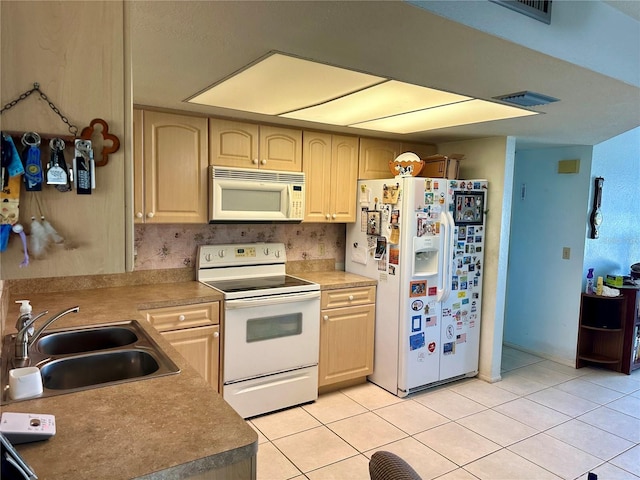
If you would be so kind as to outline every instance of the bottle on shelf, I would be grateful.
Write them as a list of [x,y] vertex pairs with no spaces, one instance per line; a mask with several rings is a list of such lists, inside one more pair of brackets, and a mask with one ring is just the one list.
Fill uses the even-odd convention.
[[598,276],[597,279],[596,290],[596,294],[598,295],[602,295],[603,291],[603,278],[602,276]]
[[589,294],[593,294],[594,292],[594,284],[593,277],[594,279],[593,272],[594,268],[588,268],[588,273],[586,277],[586,288],[585,293]]

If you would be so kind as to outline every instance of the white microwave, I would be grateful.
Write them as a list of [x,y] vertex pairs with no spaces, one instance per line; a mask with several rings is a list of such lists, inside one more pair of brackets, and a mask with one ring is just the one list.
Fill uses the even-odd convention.
[[252,222],[300,222],[304,219],[305,203],[305,177],[303,172],[287,172],[256,169],[250,169],[209,166],[209,223]]

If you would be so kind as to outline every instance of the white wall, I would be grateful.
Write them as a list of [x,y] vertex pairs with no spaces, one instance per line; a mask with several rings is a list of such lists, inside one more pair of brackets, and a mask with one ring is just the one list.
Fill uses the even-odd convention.
[[593,179],[598,176],[604,177],[602,201],[603,223],[600,227],[598,239],[587,239],[584,256],[583,280],[589,267],[594,268],[596,277],[611,274],[629,275],[629,268],[631,264],[640,262],[640,127],[639,127],[593,147],[593,154],[589,200],[587,209],[590,214],[593,197]]
[[495,137],[482,139],[447,143],[438,145],[438,152],[443,154],[460,153],[465,154],[465,160],[461,162],[460,179],[485,179],[489,180],[485,249],[480,348],[479,377],[490,382],[500,381],[500,373],[506,287],[507,256],[509,245],[509,230],[512,193],[515,139],[504,137]]
[[546,24],[492,2],[472,0],[445,1],[427,0],[406,0],[412,4],[452,20],[543,53],[612,77],[635,86],[640,85],[640,58],[637,53],[640,42],[640,22],[601,1],[589,0],[554,1],[552,5],[551,24]]
[[[528,350],[569,365],[574,365],[578,326],[579,305],[587,221],[586,206],[588,202],[592,147],[571,147],[528,150],[516,152],[511,227],[511,241],[509,258],[507,303],[504,336],[505,343]],[[580,159],[580,170],[578,174],[557,174],[558,160]],[[562,247],[571,248],[570,260],[562,260]],[[521,199],[521,188],[524,183],[526,191],[525,199]]]

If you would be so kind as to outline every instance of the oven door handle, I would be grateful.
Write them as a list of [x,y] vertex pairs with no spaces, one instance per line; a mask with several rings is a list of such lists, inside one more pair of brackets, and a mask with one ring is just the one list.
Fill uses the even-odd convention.
[[265,297],[261,297],[250,299],[243,299],[225,300],[224,304],[225,308],[229,310],[233,309],[248,308],[288,303],[300,302],[312,300],[320,298],[320,291],[313,291],[315,292],[286,294],[280,295],[276,295]]

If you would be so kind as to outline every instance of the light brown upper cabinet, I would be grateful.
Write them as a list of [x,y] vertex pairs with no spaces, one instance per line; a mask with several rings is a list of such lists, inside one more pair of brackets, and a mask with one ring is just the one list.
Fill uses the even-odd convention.
[[210,118],[210,128],[209,132],[210,142],[210,165],[244,168],[248,168],[298,172],[302,172],[302,131],[293,129]]
[[382,139],[360,138],[359,161],[359,166],[358,179],[381,179],[392,178],[393,176],[389,168],[389,162],[394,160],[401,152],[401,143]]
[[356,200],[358,161],[358,137],[335,135],[325,133],[304,131],[303,139],[303,163],[306,187],[305,208],[305,222],[328,222],[341,223],[354,222],[356,218]]
[[360,143],[358,179],[380,179],[391,178],[394,176],[389,167],[389,162],[394,160],[400,153],[411,152],[422,158],[435,154],[437,149],[435,145],[415,143],[404,143],[382,139],[366,138],[361,138]]
[[410,152],[414,153],[422,159],[424,159],[429,156],[433,155],[437,153],[437,146],[430,144],[408,143],[401,143],[401,152],[399,153]]
[[135,109],[134,114],[134,220],[138,223],[207,223],[208,219],[207,202],[208,134],[208,118],[187,116]]

